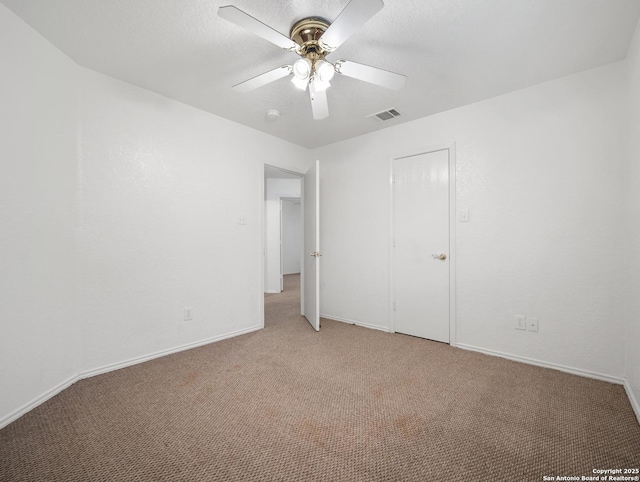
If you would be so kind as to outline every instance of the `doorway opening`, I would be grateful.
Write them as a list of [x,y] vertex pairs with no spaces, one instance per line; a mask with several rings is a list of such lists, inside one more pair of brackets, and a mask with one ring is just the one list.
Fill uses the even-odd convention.
[[302,308],[301,301],[301,275],[303,236],[303,213],[301,204],[303,175],[266,165],[264,169],[264,305],[265,325],[288,319],[292,316],[300,316]]
[[280,240],[281,238],[280,248],[281,272],[282,276],[281,291],[285,291],[287,288],[284,282],[284,277],[292,275],[300,275],[301,271],[302,241],[302,222],[301,201],[300,197],[280,197]]

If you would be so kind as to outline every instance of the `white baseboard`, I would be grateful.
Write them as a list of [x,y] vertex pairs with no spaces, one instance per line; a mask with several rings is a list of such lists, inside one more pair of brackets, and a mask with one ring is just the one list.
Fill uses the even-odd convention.
[[631,386],[625,378],[624,386],[631,405],[633,410],[640,425],[640,404],[633,391]]
[[351,324],[371,329],[379,330],[380,331],[389,332],[389,327],[383,327],[378,325],[374,325],[354,320],[347,319],[326,314],[321,313],[319,317],[350,324]]
[[284,276],[289,275],[300,274],[300,271],[295,271],[297,272],[287,272],[283,273]]
[[278,294],[282,292],[279,290],[265,290],[264,293],[267,294]]
[[457,343],[455,346],[462,349],[478,352],[489,355],[503,358],[528,364],[557,370],[576,375],[621,385],[625,385],[625,379],[623,378],[590,371],[539,360],[527,357],[519,356],[460,343]]
[[0,430],[46,401],[53,397],[79,380],[78,376],[74,375],[61,383],[50,389],[1,419],[0,420]]
[[89,370],[82,372],[78,375],[78,379],[83,379],[102,374],[148,361],[161,357],[209,344],[233,337],[238,336],[259,330],[261,326],[255,326],[250,328],[237,331],[225,334],[191,343],[141,356],[124,361]]
[[73,376],[42,394],[1,419],[0,420],[0,429],[1,429],[59,393],[70,386],[77,381],[123,368],[155,359],[164,356],[220,341],[237,336],[250,333],[261,329],[261,326],[255,326],[250,328],[244,329],[195,342],[137,357],[124,361],[85,371]]

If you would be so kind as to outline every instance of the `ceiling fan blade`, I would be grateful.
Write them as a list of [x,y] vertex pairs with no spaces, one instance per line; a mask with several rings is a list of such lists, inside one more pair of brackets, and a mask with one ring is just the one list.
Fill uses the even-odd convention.
[[218,11],[218,15],[223,18],[247,30],[284,49],[292,51],[296,51],[299,47],[297,43],[253,17],[233,6],[221,6]]
[[325,51],[331,52],[335,50],[357,30],[361,27],[381,9],[384,5],[382,0],[351,0],[320,38],[319,43]]
[[312,109],[313,115],[314,120],[321,120],[329,116],[328,103],[327,101],[326,90],[318,90],[317,92],[313,85],[313,81],[309,85],[309,89]]
[[288,66],[282,66],[237,84],[232,87],[235,91],[244,93],[258,88],[279,79],[287,76],[292,73],[292,67],[287,65]]
[[403,88],[406,82],[407,77],[404,75],[369,66],[346,60],[339,60],[334,64],[337,72],[343,75],[394,90],[399,90]]

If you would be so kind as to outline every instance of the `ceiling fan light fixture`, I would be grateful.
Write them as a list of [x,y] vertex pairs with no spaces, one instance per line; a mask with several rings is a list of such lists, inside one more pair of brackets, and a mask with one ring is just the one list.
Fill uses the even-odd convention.
[[310,60],[306,58],[299,58],[293,65],[293,73],[295,78],[302,80],[307,80],[311,74],[312,68],[312,64]]
[[320,91],[322,91],[322,89],[317,89],[316,83],[313,78],[312,78],[309,83],[309,91],[311,99],[314,100],[317,92]]
[[316,72],[310,80],[309,83],[310,89],[313,89],[315,92],[319,91],[323,91],[327,90],[330,85],[331,84],[327,81],[323,81],[320,77],[317,72]]
[[291,80],[295,87],[303,91],[305,91],[309,82],[309,79],[305,78],[306,79],[301,79],[297,77],[294,75]]
[[317,120],[325,119],[329,114],[326,92],[335,73],[394,90],[399,90],[405,85],[406,76],[367,65],[345,60],[338,60],[334,63],[325,60],[326,56],[335,50],[379,11],[384,5],[383,0],[349,0],[342,11],[332,22],[319,17],[306,17],[296,22],[292,27],[288,38],[259,20],[233,6],[223,6],[218,9],[219,16],[261,37],[275,45],[302,57],[291,65],[285,65],[251,78],[232,87],[236,92],[247,92],[290,75],[295,86],[304,91],[309,88],[313,118]]
[[316,62],[315,71],[320,81],[328,83],[334,77],[335,73],[335,69],[333,65],[329,62],[325,60],[320,60]]

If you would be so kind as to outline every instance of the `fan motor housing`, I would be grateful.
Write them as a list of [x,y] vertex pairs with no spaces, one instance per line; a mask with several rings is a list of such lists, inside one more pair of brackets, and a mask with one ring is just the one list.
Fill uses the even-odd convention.
[[330,24],[327,20],[319,17],[310,17],[297,21],[292,27],[290,31],[290,38],[300,46],[300,55],[304,57],[317,56],[317,58],[323,58],[326,53],[319,44],[318,40],[328,28]]

